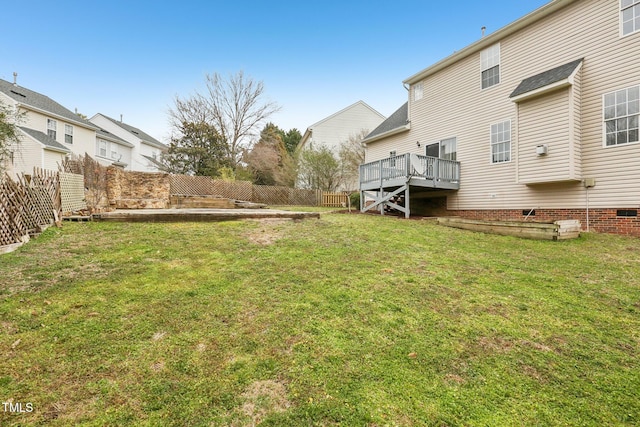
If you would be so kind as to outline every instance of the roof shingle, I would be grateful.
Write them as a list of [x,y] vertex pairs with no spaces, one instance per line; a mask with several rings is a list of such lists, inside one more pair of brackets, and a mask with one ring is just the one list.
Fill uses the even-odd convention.
[[18,103],[27,107],[31,107],[35,109],[50,113],[90,129],[96,129],[96,126],[61,105],[50,98],[37,92],[28,89],[0,79],[0,91]]
[[19,128],[25,133],[47,147],[48,148],[68,153],[72,153],[68,148],[61,144],[42,132],[32,129],[20,126]]
[[525,79],[521,82],[511,94],[510,97],[511,98],[536,90],[568,78],[573,73],[584,58],[579,59],[571,62]]
[[364,141],[393,130],[401,128],[407,125],[408,119],[408,102],[404,104],[370,133],[364,138]]

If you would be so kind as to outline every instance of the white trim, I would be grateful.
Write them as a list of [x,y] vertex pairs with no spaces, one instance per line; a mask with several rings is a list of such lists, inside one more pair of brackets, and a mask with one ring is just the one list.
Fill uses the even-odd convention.
[[[602,141],[602,148],[608,149],[609,148],[617,147],[634,145],[640,143],[640,139],[637,141],[620,144],[606,145],[606,136],[607,134],[606,129],[605,108],[605,96],[609,94],[614,94],[619,91],[623,90],[627,90],[636,87],[640,88],[640,84],[636,84],[601,94],[601,117],[602,125],[601,123]],[[640,110],[638,114],[640,121]],[[639,131],[640,133],[640,126]]]
[[[499,86],[502,82],[502,71],[501,50],[501,46],[500,42],[499,42],[487,47],[479,52],[480,60],[480,87],[481,91],[484,91],[493,88],[491,87]],[[482,60],[483,53],[497,46],[498,52],[498,61],[497,65],[494,65],[490,67],[483,69]],[[487,87],[483,87],[482,74],[486,71],[491,69],[496,66],[498,67],[498,82]]]
[[618,9],[619,31],[619,36],[620,38],[624,38],[630,36],[634,34],[640,33],[640,27],[639,27],[633,31],[627,34],[624,34],[623,21],[622,17],[623,11],[625,9],[633,8],[637,6],[638,7],[640,7],[640,2],[638,2],[629,6],[623,9],[622,2],[624,0],[619,0],[618,5]]
[[[490,165],[507,164],[513,162],[513,128],[512,119],[511,118],[502,120],[489,124],[489,149],[489,159]],[[492,126],[501,124],[509,121],[509,131],[510,135],[509,142],[509,160],[501,161],[493,162],[493,147],[494,145],[492,141]],[[499,143],[499,144],[504,143],[504,141]]]

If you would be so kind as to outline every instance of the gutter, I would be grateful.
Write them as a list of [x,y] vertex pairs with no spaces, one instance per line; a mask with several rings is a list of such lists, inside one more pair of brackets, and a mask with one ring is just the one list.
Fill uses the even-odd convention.
[[56,118],[59,120],[69,122],[88,129],[92,130],[96,130],[100,129],[92,124],[83,123],[70,118],[53,113],[53,112],[34,107],[28,104],[17,102],[16,104],[19,109],[21,107],[29,110],[40,113],[44,115]]
[[389,130],[382,133],[369,138],[362,140],[362,143],[367,144],[377,141],[384,138],[410,130],[410,123],[407,123],[406,125]]

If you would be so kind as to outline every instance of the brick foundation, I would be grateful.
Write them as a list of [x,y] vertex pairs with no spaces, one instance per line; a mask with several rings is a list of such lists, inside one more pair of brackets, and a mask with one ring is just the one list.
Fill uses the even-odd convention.
[[[640,237],[640,217],[635,217],[617,216],[618,210],[640,210],[637,208],[612,208],[608,209],[589,209],[589,230],[593,231],[605,233],[635,236]],[[472,219],[514,221],[520,221],[524,220],[526,216],[526,211],[523,215],[523,210],[448,210],[448,215]],[[528,220],[543,222],[552,222],[558,220],[578,219],[581,222],[583,230],[587,229],[586,209],[535,209],[535,215],[529,216]]]

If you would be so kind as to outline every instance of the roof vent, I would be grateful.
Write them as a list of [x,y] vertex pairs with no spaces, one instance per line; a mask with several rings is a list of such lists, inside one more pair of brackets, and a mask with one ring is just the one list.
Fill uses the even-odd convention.
[[484,37],[485,36],[486,28],[487,27],[483,26],[481,28],[481,37]]
[[13,72],[14,81],[13,84],[15,86],[17,86],[17,78],[18,74],[17,72]]

